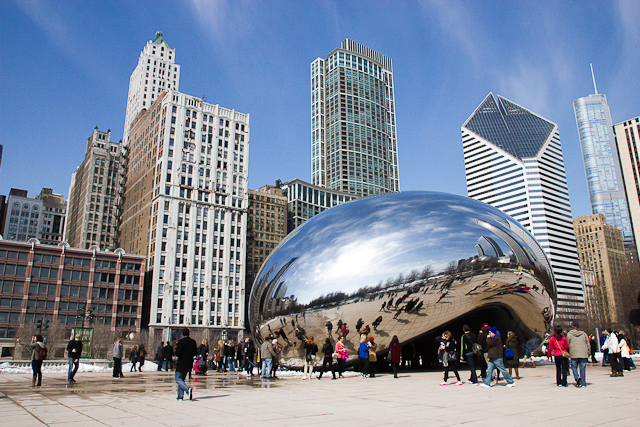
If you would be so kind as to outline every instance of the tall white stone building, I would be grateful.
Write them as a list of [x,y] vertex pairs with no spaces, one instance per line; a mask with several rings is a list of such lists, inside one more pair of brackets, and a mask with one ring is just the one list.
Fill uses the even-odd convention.
[[500,96],[496,100],[491,92],[461,127],[468,196],[496,207],[514,218],[534,236],[543,249],[550,262],[556,282],[558,301],[557,313],[559,318],[565,320],[573,318],[584,309],[584,297],[562,151],[557,125],[550,121]]
[[175,91],[162,92],[150,108],[139,113],[130,127],[129,142],[126,148],[126,177],[118,245],[128,253],[147,255],[151,278],[150,331],[156,338],[177,339],[183,326],[204,330],[211,340],[221,336],[235,337],[244,329],[245,269],[248,194],[249,115],[204,102],[198,98]]
[[140,55],[138,63],[130,78],[123,138],[123,145],[128,145],[129,126],[138,113],[143,109],[148,109],[158,97],[162,91],[179,90],[180,66],[175,63],[175,51],[163,37],[162,32],[158,31],[153,41],[149,40]]

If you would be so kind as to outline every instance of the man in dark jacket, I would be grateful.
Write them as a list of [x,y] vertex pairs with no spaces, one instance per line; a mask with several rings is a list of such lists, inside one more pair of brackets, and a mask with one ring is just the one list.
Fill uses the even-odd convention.
[[197,356],[197,345],[195,341],[189,337],[190,332],[188,328],[184,328],[183,331],[183,338],[178,342],[175,353],[178,359],[176,364],[175,375],[175,380],[178,386],[178,391],[177,400],[183,400],[184,392],[188,392],[189,400],[192,400],[192,388],[188,387],[184,381],[188,373],[191,371],[194,357]]
[[496,327],[490,328],[487,337],[487,343],[488,349],[487,353],[489,359],[487,373],[484,383],[480,384],[483,387],[491,387],[492,376],[494,369],[498,369],[507,381],[507,387],[514,387],[515,383],[504,366],[503,361],[503,345],[501,336]]
[[164,342],[161,342],[159,346],[157,347],[156,352],[155,358],[158,364],[157,371],[161,371],[164,363]]
[[467,362],[471,373],[469,383],[476,386],[478,382],[476,372],[476,362],[475,355],[473,350],[474,346],[477,342],[477,336],[471,332],[469,326],[465,324],[462,329],[463,329],[463,335],[461,338],[461,359]]
[[486,323],[484,323],[479,334],[477,338],[477,342],[482,348],[483,355],[478,357],[478,359],[480,370],[480,377],[484,380],[486,376],[486,370],[488,361],[487,354],[488,348],[487,350],[487,345],[486,341],[489,328],[489,325]]
[[169,369],[173,369],[173,358],[174,352],[173,347],[170,342],[171,341],[168,341],[163,349],[164,363],[165,371],[168,371]]
[[83,345],[79,335],[76,335],[75,338],[69,341],[66,349],[68,353],[69,370],[68,373],[68,383],[75,383],[74,377],[79,367],[79,360],[81,356]]
[[246,371],[249,376],[252,376],[253,369],[254,363],[253,365],[253,360],[255,353],[255,348],[251,339],[247,337],[244,342],[242,346],[242,352],[244,360],[245,366]]

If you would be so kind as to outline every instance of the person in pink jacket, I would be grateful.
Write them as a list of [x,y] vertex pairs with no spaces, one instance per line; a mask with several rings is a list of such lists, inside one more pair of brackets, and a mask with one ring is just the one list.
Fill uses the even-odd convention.
[[567,387],[568,385],[567,380],[569,361],[568,357],[563,357],[563,351],[568,353],[569,345],[567,339],[563,334],[562,326],[556,325],[554,334],[549,341],[547,358],[554,356],[556,368],[556,383],[558,387]]
[[339,339],[335,347],[335,353],[337,353],[337,358],[339,377],[344,379],[343,373],[346,366],[346,362],[348,358],[348,350],[344,343],[344,335],[339,338]]

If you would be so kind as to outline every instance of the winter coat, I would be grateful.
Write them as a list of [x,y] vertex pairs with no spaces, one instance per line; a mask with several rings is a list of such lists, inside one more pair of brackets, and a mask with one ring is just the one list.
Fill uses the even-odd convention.
[[368,342],[361,342],[359,346],[359,357],[368,359],[369,355],[369,347],[370,347]]
[[610,355],[611,354],[615,354],[620,353],[620,351],[619,344],[617,336],[613,333],[611,333],[610,332],[601,348],[604,349],[602,350],[607,349]]
[[377,362],[377,358],[376,351],[377,345],[374,343],[370,343],[369,351],[369,355],[368,357],[370,362]]
[[125,355],[124,354],[123,344],[116,341],[114,344],[113,351],[113,357],[116,358],[121,358]]
[[518,343],[517,338],[513,337],[514,338],[508,338],[505,344],[506,348],[510,348],[513,352],[513,357],[509,358],[505,358],[506,364],[509,365],[519,365],[519,360]]
[[267,359],[273,359],[276,355],[276,353],[273,348],[271,341],[267,340],[265,340],[261,346],[260,350],[261,352],[261,358],[262,360]]
[[31,359],[32,360],[40,360],[40,356],[39,355],[40,351],[42,348],[46,348],[46,345],[42,342],[38,341],[33,343],[28,344],[24,344],[24,345],[32,348]]
[[304,343],[305,355],[309,355],[315,356],[318,351],[318,346],[315,344],[311,344],[306,342]]
[[160,361],[163,359],[164,355],[163,356],[164,351],[164,347],[163,345],[159,345],[156,350],[155,360]]
[[588,358],[590,354],[591,347],[588,336],[585,332],[580,330],[573,329],[567,333],[567,339],[569,347],[569,352],[572,358]]
[[487,339],[487,331],[483,331],[478,335],[477,339],[477,343],[482,347],[483,354],[488,352]]
[[622,358],[630,358],[630,353],[629,348],[625,339],[624,338],[619,342],[620,354]]
[[164,346],[163,350],[163,354],[164,358],[168,360],[172,360],[174,353],[173,346],[169,344],[168,344]]
[[129,358],[132,364],[133,363],[137,363],[138,357],[138,350],[133,350],[130,352],[130,356]]
[[489,359],[503,358],[503,347],[502,340],[500,335],[494,335],[496,336],[486,338],[487,350],[488,355]]
[[469,332],[463,334],[461,338],[461,355],[463,356],[468,353],[473,353],[473,345],[478,342],[477,336],[473,332]]
[[245,358],[247,358],[250,360],[252,360],[254,356],[255,352],[255,348],[252,342],[246,343],[246,341],[243,345],[242,350]]
[[207,360],[208,352],[209,354],[209,349],[208,345],[201,344],[198,347],[197,352],[198,350],[198,354],[203,360]]
[[81,356],[83,346],[82,341],[70,340],[67,345],[66,349],[68,353],[68,357],[75,359],[73,360],[78,360]]
[[548,351],[547,355],[548,357],[552,355],[558,357],[562,356],[562,350],[569,351],[569,345],[566,337],[562,336],[563,337],[559,338],[554,334],[549,341]]
[[176,372],[184,373],[188,372],[192,369],[193,359],[198,354],[197,349],[197,343],[191,338],[185,335],[178,343],[176,347],[176,355],[178,359],[176,366]]
[[348,357],[348,351],[344,345],[339,341],[338,341],[335,346],[335,352],[338,353],[337,359],[341,359],[346,360]]
[[391,363],[400,363],[401,355],[401,346],[400,342],[397,343],[389,347],[389,350],[391,354]]

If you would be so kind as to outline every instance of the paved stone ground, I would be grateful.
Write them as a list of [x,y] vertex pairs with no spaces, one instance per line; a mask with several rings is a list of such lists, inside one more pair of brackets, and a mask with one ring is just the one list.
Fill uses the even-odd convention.
[[[399,380],[385,373],[367,381],[358,376],[332,381],[330,375],[320,380],[283,379],[271,382],[245,378],[236,374],[213,374],[188,381],[194,388],[194,401],[177,402],[173,373],[131,373],[123,380],[113,380],[108,373],[86,373],[77,375],[78,384],[67,386],[64,374],[49,374],[44,377],[43,388],[29,389],[30,376],[21,374],[0,374],[0,425],[7,426],[161,426],[196,426],[215,425],[230,426],[257,425],[264,426],[361,425],[446,426],[463,424],[473,426],[514,426],[543,424],[560,427],[613,425],[617,427],[638,426],[640,417],[640,370],[626,373],[624,378],[610,378],[608,368],[589,365],[587,373],[588,387],[580,389],[571,386],[564,388],[555,386],[555,366],[521,369],[522,380],[516,380],[516,388],[506,388],[504,382],[490,389],[465,384],[461,386],[438,386],[442,374],[437,372],[401,373]],[[468,372],[461,372],[463,380],[468,378]]]

